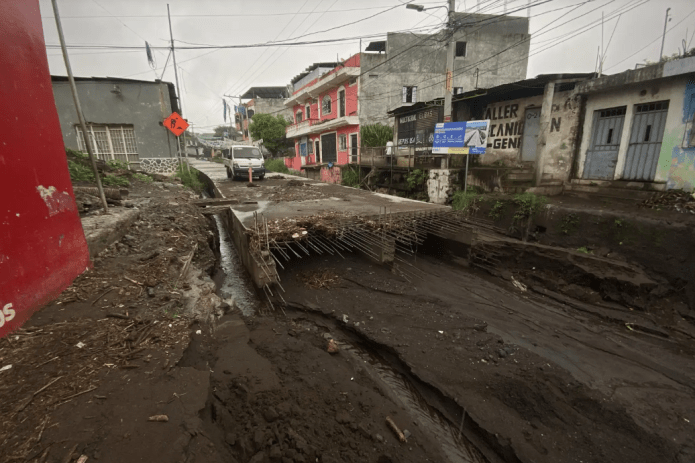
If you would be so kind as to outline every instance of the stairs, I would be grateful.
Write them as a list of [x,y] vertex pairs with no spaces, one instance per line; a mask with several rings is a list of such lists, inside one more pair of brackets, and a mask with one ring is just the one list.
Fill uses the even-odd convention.
[[505,194],[516,194],[521,193],[534,186],[535,173],[533,163],[514,168],[508,171],[502,180],[502,188]]

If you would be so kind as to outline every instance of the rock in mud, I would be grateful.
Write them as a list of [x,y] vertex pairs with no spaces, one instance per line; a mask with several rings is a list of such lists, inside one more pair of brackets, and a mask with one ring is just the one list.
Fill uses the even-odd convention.
[[348,424],[352,422],[353,420],[352,416],[347,411],[343,410],[339,410],[336,414],[335,418],[338,423],[343,424]]
[[339,352],[339,348],[335,340],[331,339],[328,342],[327,348],[327,352],[331,354],[336,354]]
[[275,421],[279,418],[279,415],[277,411],[272,407],[267,407],[264,412],[263,415],[265,419],[268,423],[271,423]]

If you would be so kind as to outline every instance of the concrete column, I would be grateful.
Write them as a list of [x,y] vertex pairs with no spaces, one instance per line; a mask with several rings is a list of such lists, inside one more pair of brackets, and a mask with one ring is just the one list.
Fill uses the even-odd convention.
[[535,186],[539,186],[541,182],[542,178],[544,160],[546,153],[547,138],[550,128],[552,116],[552,110],[555,82],[549,82],[546,86],[544,92],[540,117],[539,126],[539,132],[537,140],[536,162],[535,171]]

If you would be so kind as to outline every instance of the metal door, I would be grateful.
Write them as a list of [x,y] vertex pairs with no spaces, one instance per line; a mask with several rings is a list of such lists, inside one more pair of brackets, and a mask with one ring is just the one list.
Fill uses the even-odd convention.
[[627,180],[633,180],[650,181],[654,180],[663,137],[668,108],[668,101],[636,105],[628,149],[622,179]]
[[337,159],[336,133],[330,133],[332,134],[323,135],[321,136],[322,152],[322,162],[326,163],[331,162],[336,163]]
[[521,157],[522,161],[536,161],[537,143],[537,138],[540,126],[540,117],[541,109],[539,108],[526,109],[525,116],[523,138],[522,144]]
[[626,107],[616,107],[595,111],[594,115],[592,136],[589,147],[586,154],[586,159],[583,174],[583,178],[588,179],[596,179],[613,180],[615,173],[615,169],[617,161],[625,115]]
[[357,163],[358,161],[358,145],[357,134],[351,134],[350,136],[351,152],[351,162],[353,163]]

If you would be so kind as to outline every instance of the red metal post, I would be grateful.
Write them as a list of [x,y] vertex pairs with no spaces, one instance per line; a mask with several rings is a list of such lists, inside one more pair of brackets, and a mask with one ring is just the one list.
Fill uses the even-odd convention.
[[0,125],[4,135],[0,144],[0,163],[2,175],[0,190],[0,338],[18,327],[39,308],[54,298],[90,265],[88,249],[77,210],[70,180],[61,129],[55,105],[47,59],[38,0],[0,0],[0,44],[0,100],[6,103],[0,113]]

